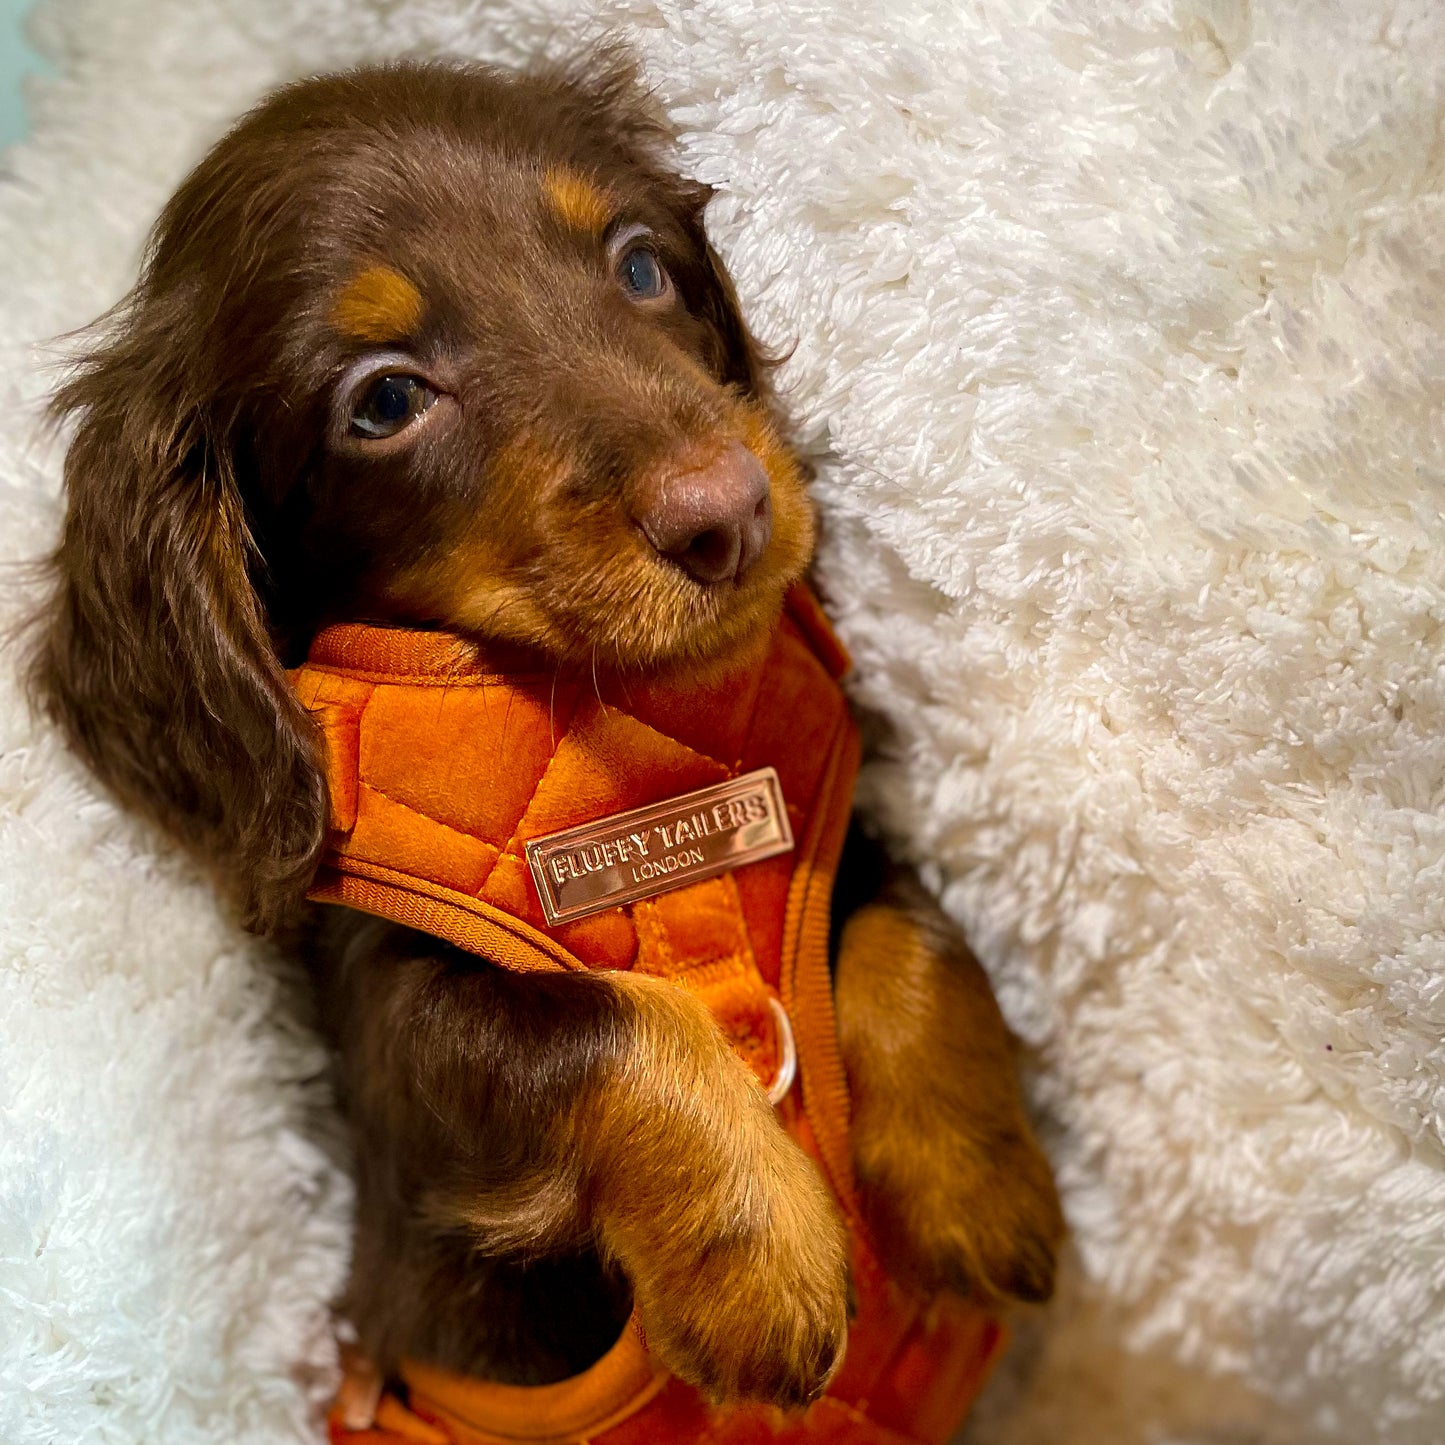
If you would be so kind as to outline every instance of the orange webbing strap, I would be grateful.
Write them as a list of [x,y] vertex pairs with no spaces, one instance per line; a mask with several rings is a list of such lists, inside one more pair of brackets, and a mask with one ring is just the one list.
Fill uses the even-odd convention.
[[584,971],[586,966],[569,951],[522,920],[485,902],[442,885],[382,866],[347,857],[342,864],[324,864],[307,896],[311,901],[345,905],[433,935],[514,971]]
[[791,1019],[802,1069],[804,1108],[820,1160],[834,1192],[855,1231],[860,1222],[855,1191],[849,1135],[850,1112],[847,1082],[838,1045],[828,950],[832,894],[838,860],[851,813],[851,789],[840,800],[836,779],[855,775],[862,745],[856,727],[845,717],[832,744],[822,786],[825,803],[815,811],[809,834],[798,846],[785,914],[783,975],[780,981],[784,1007]]
[[616,1343],[603,1357],[582,1373],[551,1385],[517,1386],[466,1378],[417,1364],[402,1365],[412,1411],[445,1430],[455,1445],[508,1445],[591,1439],[639,1411],[670,1379],[669,1372],[647,1353],[637,1323],[631,1320]]
[[349,1375],[330,1419],[330,1436],[335,1445],[539,1445],[595,1439],[644,1408],[670,1381],[670,1373],[648,1354],[634,1318],[611,1349],[583,1373],[551,1385],[516,1386],[470,1378],[407,1361],[400,1370],[407,1392],[406,1406],[389,1392],[379,1396],[372,1425],[357,1430],[345,1424],[346,1401],[366,1394],[370,1383],[364,1363],[348,1360]]

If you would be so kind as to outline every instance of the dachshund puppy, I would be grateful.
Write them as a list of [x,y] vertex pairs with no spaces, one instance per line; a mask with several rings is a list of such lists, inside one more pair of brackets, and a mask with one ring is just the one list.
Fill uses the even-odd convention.
[[[631,974],[517,975],[399,925],[303,902],[328,826],[320,740],[284,675],[323,624],[348,619],[439,628],[524,649],[552,666],[637,671],[718,657],[775,624],[786,591],[808,567],[815,528],[801,473],[774,428],[763,366],[702,223],[708,191],[668,168],[668,137],[622,63],[604,58],[583,68],[512,76],[470,65],[398,63],[283,88],[235,126],[187,179],[160,216],[139,282],[56,400],[75,428],[66,463],[68,508],[32,676],[43,704],[105,784],[209,865],[251,926],[301,950],[314,979],[357,1152],[358,1232],[346,1310],[380,1370],[406,1357],[505,1382],[544,1383],[578,1371],[607,1350],[635,1306],[660,1357],[713,1396],[803,1403],[824,1388],[846,1334],[845,1234],[817,1170],[780,1127],[702,1005],[683,989]],[[867,1208],[896,1269],[920,1284],[1036,1300],[1049,1295],[1061,1219],[1049,1171],[1023,1120],[1005,1029],[979,967],[915,881],[855,856],[841,882],[836,1013],[855,1106],[855,1161]]]

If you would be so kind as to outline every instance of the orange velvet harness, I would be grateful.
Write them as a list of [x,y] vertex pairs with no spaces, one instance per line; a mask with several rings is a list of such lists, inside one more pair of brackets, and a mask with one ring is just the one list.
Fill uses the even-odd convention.
[[[603,1359],[575,1379],[535,1388],[464,1379],[409,1362],[401,1370],[406,1396],[382,1395],[371,1427],[348,1429],[338,1408],[330,1425],[335,1445],[498,1445],[518,1441],[748,1445],[787,1441],[855,1445],[944,1445],[975,1396],[1003,1342],[997,1320],[949,1295],[924,1300],[903,1292],[881,1269],[858,1210],[848,1144],[848,1095],[835,1035],[827,946],[832,885],[851,806],[859,743],[839,683],[848,661],[811,594],[798,587],[767,643],[708,677],[566,678],[446,635],[343,624],[322,632],[292,682],[325,736],[333,832],[311,897],[360,909],[421,929],[512,969],[635,969],[668,978],[702,995],[732,1043],[765,1083],[777,1076],[785,1052],[773,999],[792,1021],[800,1083],[777,1104],[780,1121],[819,1164],[851,1229],[856,1309],[843,1364],[824,1397],[791,1418],[763,1405],[713,1407],[656,1362],[634,1324]],[[526,840],[688,792],[769,765],[777,771],[796,844],[794,851],[556,927],[547,926],[523,852]]]

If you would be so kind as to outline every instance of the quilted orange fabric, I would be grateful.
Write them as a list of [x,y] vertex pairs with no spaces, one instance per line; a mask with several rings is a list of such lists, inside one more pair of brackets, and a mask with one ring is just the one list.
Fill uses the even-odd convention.
[[[882,1274],[857,1211],[850,1163],[846,1082],[836,1044],[827,953],[829,905],[859,758],[857,736],[839,684],[848,662],[811,594],[798,587],[772,637],[707,676],[599,677],[537,670],[535,661],[442,634],[344,624],[322,632],[292,683],[324,734],[332,814],[329,847],[312,896],[407,923],[514,969],[641,969],[700,992],[732,1043],[766,1083],[779,1072],[785,1046],[771,1001],[780,1000],[795,1035],[801,1085],[779,1104],[780,1120],[817,1159],[853,1231],[857,1313],[843,1367],[824,1398],[794,1421],[751,1407],[717,1412],[659,1368],[631,1330],[599,1364],[575,1380],[530,1391],[446,1377],[407,1366],[410,1407],[387,1395],[371,1429],[357,1433],[333,1419],[333,1438],[359,1445],[405,1440],[462,1445],[501,1441],[685,1442],[814,1441],[940,1445],[955,1428],[1002,1342],[997,1322],[953,1301],[907,1297]],[[523,853],[527,840],[678,795],[769,765],[777,771],[796,844],[794,851],[557,927],[548,927]]]

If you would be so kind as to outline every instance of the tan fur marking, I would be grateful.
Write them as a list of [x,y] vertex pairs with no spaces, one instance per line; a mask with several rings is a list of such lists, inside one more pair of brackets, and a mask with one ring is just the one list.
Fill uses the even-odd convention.
[[[526,526],[535,521],[535,499],[566,478],[567,464],[524,433],[501,444],[485,463],[488,487],[501,504],[484,532],[457,527],[457,541],[398,574],[388,588],[387,598],[416,614],[448,617],[453,627],[495,641],[562,650],[567,643],[549,616],[539,582],[516,580],[515,558],[526,553],[531,541]],[[587,557],[581,556],[575,565],[586,566]]]
[[388,266],[376,264],[367,267],[355,275],[337,298],[330,313],[330,321],[335,328],[356,339],[373,343],[401,340],[413,334],[419,325],[424,308],[423,298],[413,283]]
[[544,187],[556,212],[566,224],[575,228],[600,235],[612,219],[613,203],[607,192],[590,179],[563,167],[554,166],[545,171]]

